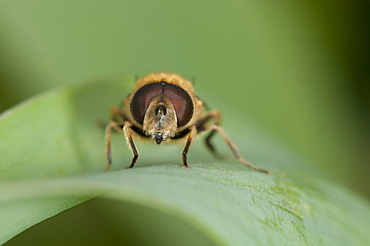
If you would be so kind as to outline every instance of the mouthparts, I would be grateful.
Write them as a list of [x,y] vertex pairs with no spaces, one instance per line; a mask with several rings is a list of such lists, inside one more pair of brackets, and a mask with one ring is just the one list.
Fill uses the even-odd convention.
[[155,133],[157,134],[153,135],[153,139],[155,139],[155,142],[159,145],[162,141],[166,140],[165,139],[163,135],[163,133]]

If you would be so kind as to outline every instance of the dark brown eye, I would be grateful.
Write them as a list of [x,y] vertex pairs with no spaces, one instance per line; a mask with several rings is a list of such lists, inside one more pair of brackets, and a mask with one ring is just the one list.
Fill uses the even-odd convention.
[[134,95],[131,102],[131,112],[135,121],[142,125],[143,123],[146,111],[149,105],[153,99],[157,96],[162,93],[169,98],[175,109],[177,117],[177,125],[180,127],[185,125],[189,122],[192,117],[193,113],[193,104],[191,98],[187,92],[181,88],[177,86],[163,82],[159,82],[146,85],[139,89]]
[[193,113],[193,104],[191,99],[189,95],[186,91],[179,87],[171,84],[165,84],[164,88],[164,92],[165,94],[170,100],[174,106],[177,115],[178,125],[180,127],[185,125],[189,122],[192,117]]
[[143,124],[144,117],[147,109],[151,101],[164,90],[162,84],[158,83],[152,83],[154,84],[149,84],[139,89],[134,95],[131,102],[131,112],[134,119],[134,120],[140,124]]

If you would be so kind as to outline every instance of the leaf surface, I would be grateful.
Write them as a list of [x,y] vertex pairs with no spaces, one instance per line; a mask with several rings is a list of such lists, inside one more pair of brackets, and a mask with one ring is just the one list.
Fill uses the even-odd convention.
[[[192,226],[216,245],[364,245],[370,242],[368,233],[370,217],[369,204],[317,171],[308,167],[307,163],[284,148],[245,117],[225,106],[224,128],[240,149],[241,153],[257,165],[272,171],[271,176],[250,170],[233,159],[226,145],[217,136],[215,143],[219,151],[229,157],[226,161],[214,160],[199,140],[195,143],[188,156],[191,169],[181,169],[181,146],[144,144],[137,141],[140,155],[136,168],[129,170],[122,169],[130,164],[132,156],[128,150],[123,136],[119,133],[113,137],[113,168],[105,174],[104,131],[99,122],[108,120],[109,106],[116,105],[130,92],[132,78],[126,77],[118,79],[86,84],[81,86],[55,90],[31,99],[4,113],[0,121],[0,209],[0,242],[3,243],[28,228],[67,209],[97,197],[129,203],[152,209],[152,213],[163,213]],[[106,213],[119,214],[124,218],[130,216],[141,217],[140,210],[124,211],[118,209]],[[198,88],[201,95],[216,106],[218,100],[204,88]],[[165,235],[157,228],[150,228],[159,235]],[[169,234],[177,232],[165,231]]]

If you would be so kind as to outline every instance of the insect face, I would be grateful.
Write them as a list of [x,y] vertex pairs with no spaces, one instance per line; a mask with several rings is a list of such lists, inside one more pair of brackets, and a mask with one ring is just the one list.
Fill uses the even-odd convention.
[[[111,107],[111,112],[112,120],[106,129],[106,151],[108,163],[106,170],[108,170],[112,162],[111,155],[111,130],[115,129],[124,133],[129,147],[134,156],[131,163],[130,168],[134,166],[139,155],[132,136],[146,140],[152,140],[159,145],[164,141],[168,142],[182,140],[186,142],[182,154],[183,167],[188,168],[187,161],[187,153],[193,141],[198,133],[209,131],[209,135],[205,140],[206,146],[216,155],[216,151],[210,141],[215,132],[218,132],[228,145],[237,160],[249,167],[258,171],[267,173],[267,171],[256,167],[242,158],[239,153],[236,147],[227,136],[219,125],[221,117],[220,111],[214,110],[204,113],[204,107],[203,103],[199,98],[195,96],[192,84],[187,80],[176,74],[170,73],[152,73],[139,80],[135,85],[131,94],[124,100],[123,109],[116,107]],[[121,119],[125,123],[122,125],[118,123]],[[214,124],[206,124],[213,120]]]
[[145,134],[151,136],[154,141],[159,144],[163,141],[165,141],[167,137],[171,137],[175,136],[178,127],[177,124],[177,119],[176,112],[172,103],[168,97],[164,94],[160,94],[153,99],[148,106],[144,117],[143,124],[143,130]]

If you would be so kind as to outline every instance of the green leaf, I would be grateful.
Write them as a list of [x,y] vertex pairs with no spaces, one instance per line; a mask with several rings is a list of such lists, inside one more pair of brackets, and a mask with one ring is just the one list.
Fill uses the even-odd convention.
[[[120,201],[129,211],[116,206],[105,205],[104,216],[116,233],[128,237],[134,233],[121,228],[127,228],[127,221],[145,221],[146,217],[158,218],[149,229],[143,224],[134,231],[136,243],[149,244],[176,242],[181,245],[203,242],[221,245],[365,245],[370,243],[368,232],[370,217],[369,204],[316,170],[311,169],[304,161],[273,141],[272,137],[262,131],[245,117],[236,112],[229,105],[224,105],[224,128],[237,145],[245,157],[257,165],[272,171],[271,176],[250,170],[233,159],[229,150],[219,137],[215,141],[219,151],[231,157],[226,161],[213,160],[199,139],[188,154],[191,169],[181,169],[181,146],[143,144],[138,142],[140,156],[136,168],[129,170],[122,169],[130,163],[132,157],[121,134],[116,134],[113,139],[113,168],[105,174],[104,133],[98,122],[108,121],[109,106],[116,105],[130,92],[132,78],[127,77],[53,91],[31,99],[2,115],[0,122],[0,232],[0,243],[4,243],[24,230],[61,212],[96,197],[113,201]],[[176,230],[181,222],[205,237],[180,236],[183,231]],[[217,105],[218,98],[211,95],[208,89],[199,87],[197,92],[212,105]],[[40,243],[44,239],[30,235],[26,241],[30,243],[32,238]],[[22,238],[22,233],[8,244],[17,244]],[[68,244],[78,244],[79,238],[74,238]],[[168,218],[173,218],[163,232]],[[78,222],[71,219],[70,225]]]

